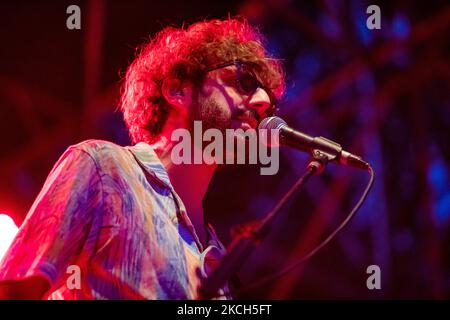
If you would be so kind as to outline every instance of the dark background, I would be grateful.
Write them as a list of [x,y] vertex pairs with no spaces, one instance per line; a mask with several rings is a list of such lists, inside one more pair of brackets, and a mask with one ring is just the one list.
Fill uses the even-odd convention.
[[[220,18],[238,14],[245,16],[267,35],[269,51],[283,60],[287,73],[287,93],[280,105],[280,114],[290,125],[313,135],[321,135],[340,142],[348,150],[364,156],[376,170],[376,182],[364,205],[348,226],[327,246],[306,264],[283,277],[242,294],[241,298],[296,299],[441,299],[450,297],[450,174],[449,170],[450,80],[450,7],[446,1],[316,1],[263,0],[221,1],[105,1],[15,1],[0,3],[0,213],[7,213],[20,225],[54,163],[68,146],[89,138],[106,139],[125,146],[130,143],[120,113],[116,112],[120,79],[134,56],[136,46],[167,25],[179,26],[207,18]],[[330,164],[322,176],[313,178],[277,220],[270,235],[250,257],[239,273],[242,283],[247,284],[278,271],[308,252],[338,226],[358,199],[368,179],[367,173]],[[256,166],[227,167],[216,174],[204,203],[208,217],[226,244],[230,242],[230,230],[234,227],[263,217],[303,171],[308,161],[307,154],[283,149],[279,175],[261,177]],[[368,290],[366,268],[373,263],[381,267],[382,290]],[[73,3],[81,7],[81,30],[68,30],[66,8]],[[381,30],[368,30],[366,9],[372,3],[381,7]]]

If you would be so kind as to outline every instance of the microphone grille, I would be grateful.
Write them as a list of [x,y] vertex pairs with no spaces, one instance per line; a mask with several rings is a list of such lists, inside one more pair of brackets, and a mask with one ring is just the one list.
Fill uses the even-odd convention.
[[268,117],[263,119],[260,123],[258,127],[258,129],[266,129],[271,130],[276,129],[280,129],[285,126],[287,126],[287,123],[282,119],[280,117],[272,116],[273,117]]

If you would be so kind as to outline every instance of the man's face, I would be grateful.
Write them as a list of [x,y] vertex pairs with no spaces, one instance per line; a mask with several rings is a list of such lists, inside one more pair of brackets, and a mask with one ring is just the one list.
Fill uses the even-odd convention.
[[225,144],[221,154],[236,160],[238,156],[234,146],[239,144],[245,146],[245,156],[247,160],[250,155],[250,148],[247,134],[252,135],[256,131],[244,133],[247,129],[256,129],[260,121],[266,116],[268,108],[272,106],[272,102],[267,91],[263,89],[252,72],[248,72],[239,66],[233,65],[216,69],[207,73],[204,83],[197,95],[193,100],[194,102],[190,109],[190,120],[200,120],[202,124],[202,130],[207,130],[213,128],[218,129],[226,136],[226,129],[242,129],[233,134],[234,143],[231,145]]
[[245,73],[235,65],[224,67],[208,72],[202,87],[198,92],[198,96],[191,109],[191,120],[202,120],[203,129],[216,128],[222,131],[226,129],[236,129],[240,128],[244,130],[252,128],[255,129],[260,121],[264,118],[267,110],[272,104],[271,99],[265,89],[258,87],[248,92],[243,91],[240,86],[239,79],[247,80],[254,75],[250,73]]

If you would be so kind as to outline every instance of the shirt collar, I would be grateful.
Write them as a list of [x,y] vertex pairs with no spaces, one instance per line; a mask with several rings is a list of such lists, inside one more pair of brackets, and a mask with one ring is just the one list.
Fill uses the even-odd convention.
[[152,147],[148,144],[144,142],[140,142],[135,145],[130,147],[127,147],[131,152],[139,163],[145,170],[146,172],[154,178],[161,184],[169,189],[173,189],[167,171],[159,159],[156,153]]

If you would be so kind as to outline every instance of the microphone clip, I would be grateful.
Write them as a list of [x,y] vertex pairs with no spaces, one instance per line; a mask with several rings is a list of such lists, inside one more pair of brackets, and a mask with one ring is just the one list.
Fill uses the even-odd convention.
[[328,162],[334,160],[336,156],[322,151],[323,150],[315,149],[311,151],[311,159],[310,159],[307,167],[314,170],[314,174],[318,175],[322,173],[325,169]]

